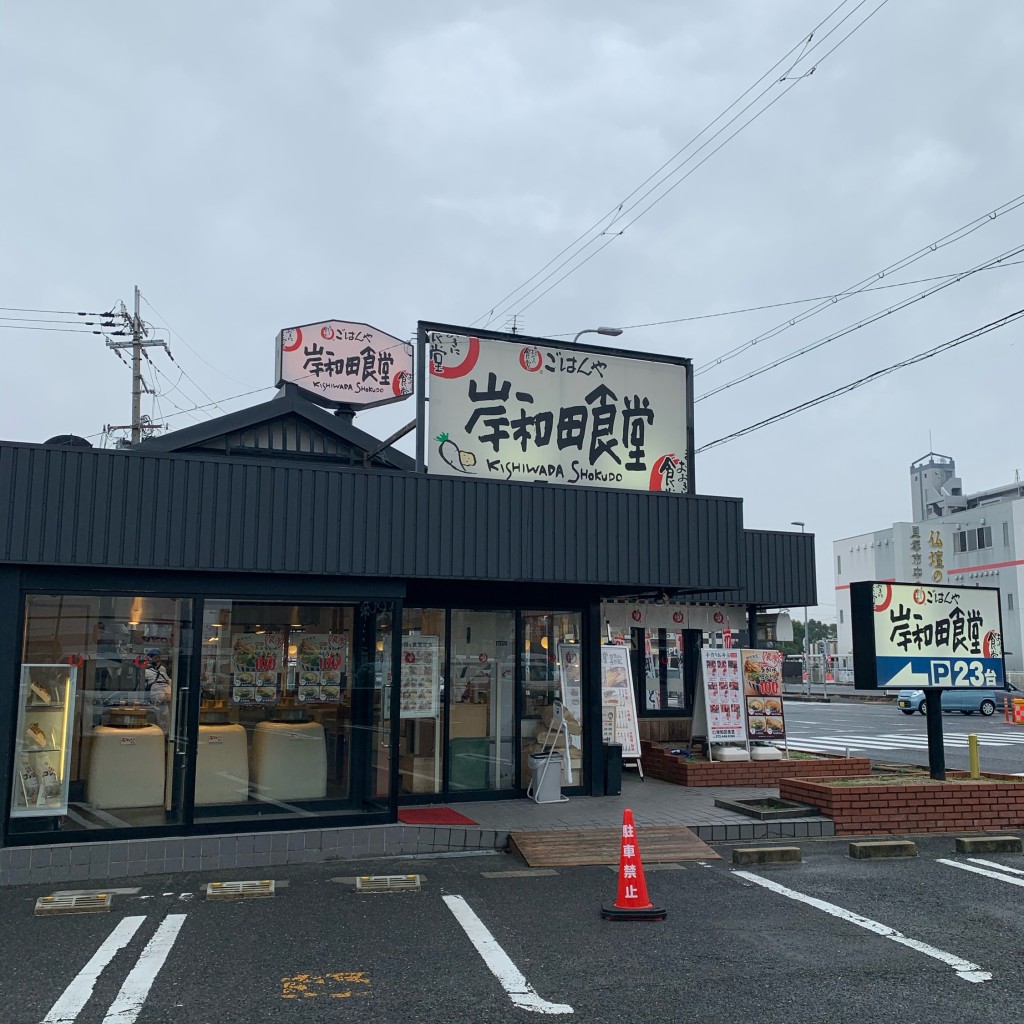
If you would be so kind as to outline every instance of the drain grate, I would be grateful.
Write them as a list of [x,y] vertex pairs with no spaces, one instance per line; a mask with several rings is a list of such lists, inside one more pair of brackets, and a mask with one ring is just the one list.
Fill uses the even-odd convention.
[[230,900],[250,898],[271,897],[275,896],[276,889],[274,880],[247,880],[241,881],[213,882],[209,883],[206,890],[206,899],[217,899]]
[[356,877],[356,891],[369,892],[419,891],[421,887],[421,876],[414,874],[408,875],[394,875],[362,876]]
[[90,893],[73,895],[52,895],[40,898],[36,901],[35,910],[35,916],[43,916],[63,914],[94,913],[110,912],[113,896],[109,893]]

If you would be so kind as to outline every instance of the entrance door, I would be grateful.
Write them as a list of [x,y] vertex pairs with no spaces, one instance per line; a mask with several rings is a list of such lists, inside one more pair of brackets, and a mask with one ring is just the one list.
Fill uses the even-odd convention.
[[453,610],[451,614],[449,738],[448,749],[448,789],[452,792],[472,790],[511,790],[515,784],[515,613],[511,611],[485,611]]

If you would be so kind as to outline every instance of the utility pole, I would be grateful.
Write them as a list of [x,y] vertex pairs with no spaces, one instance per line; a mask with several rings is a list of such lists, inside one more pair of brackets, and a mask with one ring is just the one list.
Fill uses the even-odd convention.
[[141,405],[142,383],[141,360],[142,344],[145,334],[140,315],[140,291],[137,284],[134,288],[134,316],[132,320],[132,400],[131,441],[133,446],[138,444],[141,439]]
[[[804,609],[803,661],[803,672],[805,688],[805,692],[809,697],[810,691],[809,637],[808,624],[808,609],[805,604]],[[791,525],[799,526],[802,534],[805,532],[805,522],[801,521],[792,521]]]
[[[141,402],[143,392],[147,390],[142,374],[141,362],[144,348],[163,347],[171,355],[168,343],[160,339],[147,340],[149,332],[141,317],[140,304],[140,290],[137,284],[134,288],[134,314],[129,314],[123,302],[121,303],[120,316],[131,335],[131,341],[112,341],[108,337],[105,344],[119,355],[117,350],[132,347],[132,412],[130,428],[131,446],[137,445],[143,438],[143,432],[155,429],[155,425],[142,415]],[[126,429],[118,426],[109,426],[108,431]]]

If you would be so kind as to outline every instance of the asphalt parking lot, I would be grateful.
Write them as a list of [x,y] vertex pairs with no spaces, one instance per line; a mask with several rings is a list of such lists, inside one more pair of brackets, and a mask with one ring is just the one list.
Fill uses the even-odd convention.
[[[206,877],[143,878],[115,893],[110,913],[43,918],[34,916],[35,899],[51,890],[22,887],[0,893],[0,956],[5,964],[6,1020],[12,1024],[278,1021],[511,1021],[542,1015],[584,1020],[885,1021],[931,1024],[952,1014],[973,1022],[1014,1020],[1024,989],[1016,959],[1024,934],[1024,855],[957,856],[952,836],[919,837],[917,858],[851,861],[846,840],[803,840],[800,864],[734,868],[731,847],[715,846],[719,859],[647,868],[650,897],[669,912],[662,924],[601,921],[599,907],[616,896],[616,871],[597,867],[532,871],[507,854],[384,861],[338,867],[293,866],[280,873],[275,898],[212,902],[204,897]],[[370,874],[420,874],[420,891],[361,894],[339,870]]]

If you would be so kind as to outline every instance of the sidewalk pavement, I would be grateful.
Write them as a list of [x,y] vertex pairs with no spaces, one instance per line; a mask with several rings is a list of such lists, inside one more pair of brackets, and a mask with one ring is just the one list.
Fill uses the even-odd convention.
[[471,819],[474,825],[370,825],[347,828],[317,827],[312,817],[309,829],[176,838],[159,838],[0,848],[0,886],[21,885],[94,886],[141,876],[169,876],[185,872],[211,873],[213,880],[273,877],[270,868],[292,864],[331,864],[482,850],[505,850],[510,832],[564,829],[620,829],[625,808],[632,809],[637,825],[685,825],[706,843],[835,835],[832,820],[817,816],[762,822],[714,805],[715,798],[731,799],[779,797],[777,788],[725,787],[684,787],[654,779],[642,780],[630,770],[623,775],[621,796],[599,797],[573,796],[564,803],[539,804],[527,798],[443,804]]
[[765,822],[715,806],[715,799],[740,800],[754,798],[778,798],[778,787],[686,787],[655,779],[642,780],[633,771],[623,771],[621,795],[598,798],[572,797],[565,803],[539,804],[529,799],[463,803],[454,803],[451,807],[487,828],[506,832],[569,829],[604,829],[621,827],[624,809],[632,809],[637,825],[684,825],[706,842],[723,842],[785,837],[832,836],[834,832],[832,819],[819,815]]

